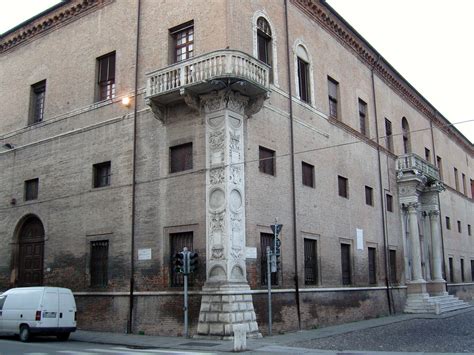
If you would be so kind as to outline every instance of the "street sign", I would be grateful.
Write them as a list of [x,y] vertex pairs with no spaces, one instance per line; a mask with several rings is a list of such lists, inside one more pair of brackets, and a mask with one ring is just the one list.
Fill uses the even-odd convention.
[[277,271],[277,258],[275,254],[273,252],[270,257],[270,261],[271,273],[276,273]]
[[275,225],[271,225],[271,228],[274,235],[277,236],[279,235],[283,226],[282,224],[273,224]]

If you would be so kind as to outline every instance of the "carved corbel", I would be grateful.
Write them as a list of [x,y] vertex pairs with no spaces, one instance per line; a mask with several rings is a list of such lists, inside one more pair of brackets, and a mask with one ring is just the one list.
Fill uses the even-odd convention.
[[245,114],[249,117],[259,112],[262,108],[265,100],[269,98],[269,93],[265,93],[252,98],[250,100],[248,104],[245,109]]
[[186,105],[200,114],[201,112],[201,102],[198,96],[195,95],[186,90],[182,89],[181,88],[180,94],[184,99]]
[[146,102],[147,105],[150,106],[155,118],[163,123],[165,123],[165,119],[166,107],[162,105],[157,104],[157,103],[150,99],[147,99]]

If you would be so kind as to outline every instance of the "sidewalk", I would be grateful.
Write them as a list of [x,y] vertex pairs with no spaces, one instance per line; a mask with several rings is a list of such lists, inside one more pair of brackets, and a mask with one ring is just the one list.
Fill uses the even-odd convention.
[[[259,339],[247,339],[247,353],[312,354],[329,354],[344,353],[340,351],[329,351],[294,347],[295,343],[349,333],[360,330],[378,327],[415,319],[439,319],[448,318],[462,313],[474,311],[472,307],[468,309],[446,313],[441,315],[425,314],[404,314],[355,322],[318,329],[307,330],[269,336]],[[126,346],[135,349],[162,349],[216,353],[233,351],[233,341],[207,340],[177,337],[153,336],[89,331],[79,330],[71,335],[71,341],[119,345]],[[356,353],[363,354],[372,352],[359,352],[349,351],[353,354]],[[389,354],[397,354],[392,352]]]

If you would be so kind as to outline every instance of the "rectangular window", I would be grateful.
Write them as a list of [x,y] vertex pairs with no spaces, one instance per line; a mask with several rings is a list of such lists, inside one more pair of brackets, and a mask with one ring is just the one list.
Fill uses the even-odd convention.
[[305,285],[318,285],[318,271],[317,248],[317,241],[312,239],[308,239],[304,238],[304,265]]
[[182,171],[189,170],[193,168],[193,147],[192,142],[188,143],[170,147],[170,173],[174,173]]
[[358,103],[359,111],[360,131],[363,135],[367,136],[369,135],[367,121],[367,105],[364,101],[359,98]]
[[263,173],[275,176],[275,151],[259,146],[259,171]]
[[386,194],[386,204],[387,208],[386,206],[388,212],[393,212],[393,196],[389,194]]
[[449,230],[451,229],[450,221],[450,217],[446,216],[445,219],[446,225],[446,229]]
[[443,179],[442,166],[442,158],[438,156],[436,157],[437,161],[437,167],[439,171],[440,178],[441,180]]
[[350,247],[352,247],[348,244],[341,244],[341,261],[342,281],[342,285],[351,285],[351,262]]
[[[267,245],[272,251],[274,248],[274,235],[270,233],[261,233],[260,237],[261,245],[260,243],[261,249],[260,259],[261,261],[261,285],[267,285]],[[278,272],[274,272],[276,273],[271,273],[271,285],[278,285]]]
[[470,179],[471,193],[471,199],[474,199],[474,180]]
[[114,51],[101,57],[97,58],[98,71],[97,86],[97,101],[101,101],[115,98],[115,75],[116,55]]
[[459,183],[458,172],[457,168],[454,167],[454,174],[455,184],[455,188],[458,192],[459,190]]
[[[183,274],[176,271],[174,265],[174,256],[178,253],[182,251],[185,246],[189,250],[193,250],[193,232],[184,232],[180,233],[170,233],[170,250],[171,254],[170,263],[170,276],[171,286],[175,287],[184,285],[184,281]],[[191,273],[191,276],[188,280],[191,285],[194,281]]]
[[297,61],[298,70],[299,90],[299,95],[301,100],[307,103],[310,103],[309,77],[309,64],[300,58],[298,56]]
[[36,200],[38,197],[39,181],[38,177],[34,179],[28,180],[24,182],[24,199],[25,201]]
[[328,86],[329,108],[329,116],[336,119],[338,118],[338,82],[328,76]]
[[46,80],[37,83],[31,86],[31,102],[30,117],[30,121],[29,119],[30,124],[34,124],[43,121],[44,116],[45,102],[46,84]]
[[389,250],[389,263],[390,271],[389,269],[390,275],[390,283],[392,284],[396,284],[397,282],[397,267],[396,254],[396,250]]
[[466,176],[463,172],[462,174],[462,178],[463,190],[464,195],[468,196],[467,195],[467,191],[466,180]]
[[270,27],[267,21],[261,16],[257,21],[257,43],[258,59],[269,65],[271,67],[271,49],[272,44],[271,31]]
[[302,181],[303,185],[314,188],[314,166],[310,164],[303,162],[302,163]]
[[448,261],[449,263],[449,268],[450,282],[454,283],[454,272],[453,257],[449,257]]
[[464,266],[464,259],[460,259],[461,277],[461,282],[465,282]]
[[457,224],[458,233],[462,233],[462,231],[461,220],[460,222],[458,219]]
[[385,119],[385,124],[386,142],[386,147],[389,151],[393,152],[393,140],[392,125],[391,121],[386,118]]
[[369,280],[369,284],[373,285],[377,283],[376,270],[376,249],[372,247],[368,247],[368,262]]
[[428,162],[430,162],[431,158],[431,154],[430,149],[429,149],[425,147],[425,160]]
[[471,260],[471,281],[473,281],[474,283],[474,260]]
[[173,45],[173,61],[178,62],[186,60],[192,58],[194,53],[194,23],[195,22],[191,21],[173,28],[169,30],[170,35],[172,39]]
[[366,204],[372,206],[374,205],[373,194],[373,188],[369,187],[370,186],[365,186],[365,198]]
[[108,255],[109,241],[105,240],[106,241],[92,241],[90,245],[91,246],[90,263],[90,277],[91,287],[106,287],[108,284]]
[[96,188],[108,186],[111,184],[111,161],[101,163],[93,165],[93,187]]
[[471,226],[469,223],[467,226],[468,234],[468,236],[471,236]]
[[348,179],[344,177],[340,176],[338,176],[338,190],[339,196],[343,197],[348,198]]

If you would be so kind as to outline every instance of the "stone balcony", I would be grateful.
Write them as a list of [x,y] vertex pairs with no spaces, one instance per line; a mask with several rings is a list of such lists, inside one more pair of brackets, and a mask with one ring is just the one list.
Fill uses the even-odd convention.
[[269,68],[266,64],[243,52],[232,50],[218,50],[174,64],[165,68],[151,72],[146,75],[147,81],[145,101],[152,107],[154,113],[156,109],[183,99],[183,94],[189,94],[195,97],[203,94],[228,88],[250,98],[266,96],[269,91]]
[[397,170],[399,178],[407,174],[421,175],[425,176],[428,182],[440,181],[439,169],[414,153],[409,154],[399,156],[397,160]]

